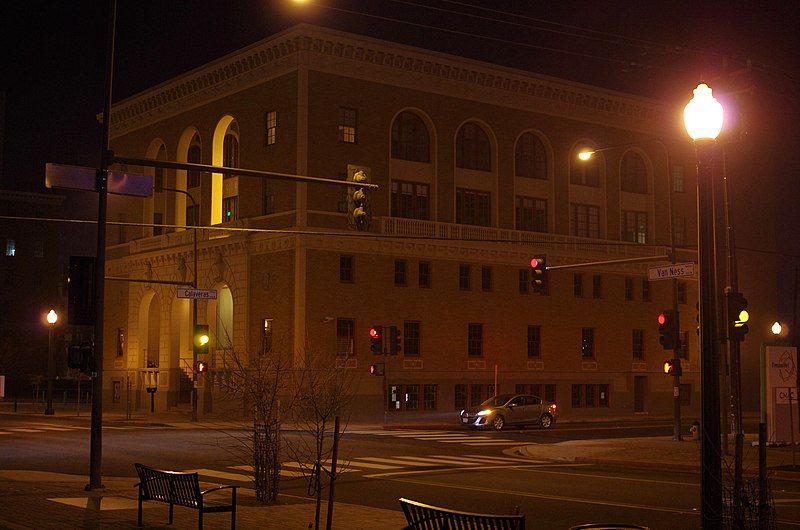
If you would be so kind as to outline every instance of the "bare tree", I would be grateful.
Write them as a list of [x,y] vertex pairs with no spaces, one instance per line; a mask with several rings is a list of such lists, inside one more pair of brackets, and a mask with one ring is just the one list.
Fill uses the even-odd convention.
[[253,425],[252,432],[245,438],[238,438],[232,449],[245,453],[246,457],[252,463],[256,496],[260,502],[273,502],[277,500],[280,476],[281,424],[281,418],[292,405],[291,365],[286,356],[272,351],[271,345],[264,342],[257,354],[243,354],[233,351],[226,351],[224,358],[224,376],[220,378],[220,384],[224,392],[230,397],[244,404],[245,411],[252,415]]
[[[334,445],[339,443],[334,431],[335,419],[342,415],[354,396],[354,379],[351,370],[346,368],[347,358],[335,358],[331,354],[307,353],[304,366],[295,371],[295,378],[297,402],[290,413],[298,431],[298,437],[291,444],[287,444],[287,451],[299,464],[309,482],[309,494],[316,496],[315,520],[313,528],[320,529],[320,521],[322,494],[326,488],[332,489],[335,474],[331,474],[331,457]],[[331,523],[333,498],[329,498],[328,525]],[[329,479],[326,486],[323,482],[323,471]],[[339,439],[346,428],[342,428],[338,435]]]

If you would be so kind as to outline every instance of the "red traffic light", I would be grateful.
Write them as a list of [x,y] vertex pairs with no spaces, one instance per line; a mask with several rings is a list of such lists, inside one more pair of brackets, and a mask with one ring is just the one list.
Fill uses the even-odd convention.
[[540,262],[538,258],[535,257],[530,260],[530,266],[533,268],[538,268]]
[[660,325],[664,325],[666,322],[666,315],[663,313],[662,313],[658,315],[657,320],[658,324]]
[[381,337],[381,329],[378,327],[373,327],[369,329],[369,334],[372,339],[380,339]]

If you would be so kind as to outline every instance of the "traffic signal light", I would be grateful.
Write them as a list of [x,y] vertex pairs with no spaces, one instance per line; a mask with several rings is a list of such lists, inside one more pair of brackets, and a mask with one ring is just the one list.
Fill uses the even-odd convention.
[[200,360],[195,363],[195,372],[198,374],[206,373],[208,370],[208,363],[205,361]]
[[194,351],[198,354],[208,354],[208,345],[210,340],[209,331],[209,326],[206,324],[196,324],[194,331]]
[[370,343],[370,349],[373,354],[380,355],[384,353],[384,340],[383,325],[374,325],[369,329]]
[[384,375],[385,371],[385,364],[383,363],[376,363],[369,366],[370,373],[371,375],[380,376]]
[[392,355],[397,355],[402,349],[402,333],[400,329],[396,326],[389,326],[389,353]]
[[[348,189],[348,220],[359,230],[364,231],[368,230],[371,222],[371,215],[369,207],[369,202],[363,188],[357,188],[353,187]],[[354,172],[352,176],[347,180],[358,184],[365,184],[369,182],[369,178],[365,170],[361,169]]]
[[678,328],[677,315],[674,310],[666,310],[658,315],[657,319],[659,326],[659,342],[665,350],[675,350],[678,342]]
[[747,310],[748,302],[741,293],[735,292],[728,292],[727,297],[728,338],[728,340],[743,341],[749,330],[747,323],[749,320],[749,314]]
[[671,375],[679,377],[682,375],[682,369],[680,359],[675,358],[665,360],[664,365],[664,374]]
[[70,368],[77,369],[83,373],[89,373],[94,371],[94,365],[93,344],[90,342],[85,342],[78,345],[70,345],[67,349],[67,366]]
[[531,284],[533,292],[544,294],[547,294],[548,290],[548,277],[546,262],[546,256],[542,255],[542,256],[533,257],[530,261],[531,271],[532,277]]

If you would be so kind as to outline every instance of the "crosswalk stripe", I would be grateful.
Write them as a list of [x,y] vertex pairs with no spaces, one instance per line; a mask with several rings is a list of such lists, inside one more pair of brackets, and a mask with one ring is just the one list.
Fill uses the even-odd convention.
[[11,432],[30,433],[39,433],[44,432],[43,430],[39,429],[17,428],[6,428],[4,429]]
[[369,457],[360,457],[361,460],[366,460],[373,461],[381,463],[397,464],[406,465],[411,465],[425,467],[432,467],[437,464],[433,464],[406,460],[402,458],[393,458]]
[[471,466],[480,465],[480,462],[467,462],[453,458],[429,457],[400,457],[409,460],[419,460],[425,462],[431,462],[440,464],[453,465],[458,465]]
[[10,432],[0,431],[0,435],[9,435],[13,433]]
[[40,429],[46,431],[52,431],[59,432],[72,431],[75,429],[71,428],[62,427],[46,426],[40,426],[42,427],[37,426],[36,429]]
[[377,469],[389,470],[396,469],[401,469],[402,466],[390,465],[368,462],[364,462],[360,461],[365,457],[359,457],[358,459],[354,459],[353,462],[356,466],[360,468]]
[[511,458],[507,457],[491,456],[480,455],[474,454],[469,455],[465,455],[465,457],[470,457],[477,458],[489,461],[505,462],[514,463],[524,463],[530,461],[526,459]]
[[472,446],[498,446],[503,445],[507,446],[512,445],[524,445],[524,442],[517,441],[513,441],[507,440],[509,441],[497,441],[487,442],[465,443],[465,445]]
[[443,439],[435,440],[444,443],[463,443],[467,441],[479,441],[483,440],[488,441],[493,441],[494,439],[490,437],[468,437],[470,438],[448,439]]

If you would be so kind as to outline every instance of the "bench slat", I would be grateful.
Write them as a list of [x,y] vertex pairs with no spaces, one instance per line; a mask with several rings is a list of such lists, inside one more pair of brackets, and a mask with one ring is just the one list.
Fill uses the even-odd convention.
[[463,512],[441,508],[402,498],[399,500],[410,529],[419,530],[525,530],[525,517],[521,515],[494,515]]

